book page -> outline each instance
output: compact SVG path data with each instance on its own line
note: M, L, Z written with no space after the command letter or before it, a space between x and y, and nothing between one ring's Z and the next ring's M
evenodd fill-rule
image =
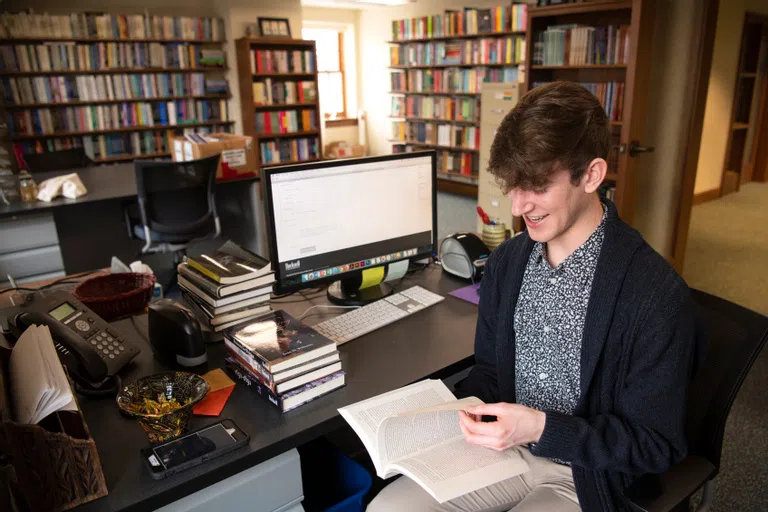
M13 397L15 421L25 424L35 424L50 414L59 410L76 410L76 404L68 381L53 344L48 326L33 326L27 328L17 341L11 353L9 364L10 381Z
M479 404L483 402L475 397L469 397L464 399L434 406L407 411L384 419L379 425L376 435L378 453L383 466L402 458L414 455L433 446L458 437L464 438L459 425L458 411L463 410L466 406Z
M386 418L410 411L456 401L455 398L442 381L436 380L425 380L385 394L339 409L340 414L350 425L362 441L373 461L379 476L384 478L383 467L380 461L376 436L377 431L380 425Z
M468 443L460 436L433 447L413 456L401 459L391 465L392 470L403 474L411 478L441 503L499 482L519 475L529 470L529 466L519 453L520 448L516 447L501 451L491 449Z

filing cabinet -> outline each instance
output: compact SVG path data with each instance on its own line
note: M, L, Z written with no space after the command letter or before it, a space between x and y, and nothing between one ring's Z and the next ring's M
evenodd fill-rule
M482 207L492 220L504 223L507 229L512 229L512 218L510 201L502 192L493 175L488 172L488 164L490 157L490 149L498 127L506 115L519 101L521 84L515 83L483 83L481 95L481 132L478 189L478 205ZM482 222L478 218L478 232L482 232Z

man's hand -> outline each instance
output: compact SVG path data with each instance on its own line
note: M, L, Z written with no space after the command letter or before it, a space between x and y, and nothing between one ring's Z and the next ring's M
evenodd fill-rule
M500 451L515 446L538 442L543 432L546 419L546 413L517 404L501 403L470 406L464 411L460 411L460 425L465 438L470 443L492 448ZM484 415L496 416L497 420L493 422L481 422L480 417Z

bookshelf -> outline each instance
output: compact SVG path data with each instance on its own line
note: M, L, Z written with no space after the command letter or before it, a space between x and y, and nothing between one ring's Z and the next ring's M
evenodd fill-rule
M526 35L525 76L525 91L529 91L539 85L558 80L574 81L582 84L599 98L609 117L612 140L612 147L608 159L608 172L601 193L614 201L623 219L631 224L634 211L636 188L635 156L642 150L638 141L644 134L644 112L647 99L647 78L650 68L650 51L652 32L652 10L647 0L594 0L594 1L530 8L528 14L528 30ZM515 219L515 229L522 229L521 219Z
M75 13L64 15L19 13L5 15L0 22L0 82L2 93L0 105L8 121L7 141L12 143L17 154L25 154L82 147L95 163L106 163L144 158L169 157L173 136L191 130L200 132L231 131L232 123L229 113L229 88L223 76L227 69L222 46L225 40L222 20L208 17L156 16L145 14L111 14Z
M322 158L322 137L319 127L321 113L319 101L315 41L292 39L254 38L247 37L236 40L237 63L243 133L253 137L257 144L258 161L261 167L316 161Z
M764 181L762 169L767 167L760 160L760 145L765 144L766 136L765 128L761 128L762 123L760 113L768 102L768 89L765 85L764 71L768 62L768 17L748 12L744 20L741 45L736 75L729 130L727 138L719 195L723 196L738 191L741 185L749 181Z
M419 18L393 21L390 54L390 83L392 130L392 152L401 152L430 148L438 150L438 190L477 198L480 144L480 91L484 82L515 82L519 81L518 66L524 60L527 5L512 4L486 9L467 9Z

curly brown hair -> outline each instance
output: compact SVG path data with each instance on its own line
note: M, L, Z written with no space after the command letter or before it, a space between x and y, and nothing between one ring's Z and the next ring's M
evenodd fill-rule
M597 98L585 88L575 83L559 81L537 87L523 96L514 109L507 114L500 124L491 147L489 171L495 177L506 193L515 188L526 190L544 190L550 182L552 174L561 169L569 170L572 183L576 184L584 174L589 163L596 158L607 158L611 142L609 120Z

